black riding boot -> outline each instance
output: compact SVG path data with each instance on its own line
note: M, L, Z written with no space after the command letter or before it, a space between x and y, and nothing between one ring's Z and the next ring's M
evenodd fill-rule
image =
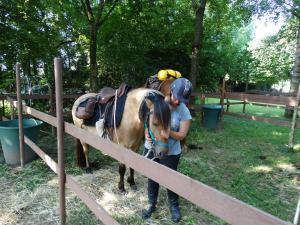
M142 217L143 219L147 219L151 217L152 213L155 211L156 207L158 192L159 188L159 184L150 179L148 179L148 205L146 209L143 209L142 213Z
M171 217L172 221L176 223L180 221L181 217L180 211L179 208L178 199L178 195L175 193L169 190L168 191L168 196L170 207Z

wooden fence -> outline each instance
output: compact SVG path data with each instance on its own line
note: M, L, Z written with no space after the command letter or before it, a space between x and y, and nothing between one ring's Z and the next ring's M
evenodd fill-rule
M282 120L275 119L243 114L239 113L229 112L229 106L232 105L243 104L243 113L245 113L246 107L247 104L252 105L257 105L261 106L281 108L286 109L284 108L293 109L296 104L296 97L278 96L266 96L254 94L238 93L232 93L228 92L222 97L222 93L210 93L212 94L194 93L191 95L194 97L201 97L201 104L199 105L194 104L190 106L197 111L202 111L202 106L205 102L205 98L209 97L210 98L219 98L221 103L222 98L228 101L223 103L223 107L227 106L227 110L223 112L223 115L226 115L246 119L251 120L268 123L275 125L286 126L291 126L291 122ZM231 102L228 100L236 100L239 102ZM300 124L296 124L296 128L300 128Z
M95 215L95 216L105 224L118 224L94 199L84 192L78 183L73 179L71 175L65 174L64 168L63 145L63 132L67 133L81 140L117 160L123 163L174 192L203 209L231 224L248 225L254 225L258 224L263 225L286 225L291 223L282 220L274 216L219 191L187 176L159 164L110 141L99 137L62 120L62 104L58 105L62 97L61 90L62 60L55 58L56 99L57 97L56 106L57 116L55 117L39 111L33 108L23 105L20 106L21 96L18 96L18 101L8 98L8 99L15 107L19 107L19 118L22 118L22 111L51 125L58 128L57 138L60 143L58 145L58 164L46 154L34 143L25 136L23 141L32 148L59 177L60 201L60 223L64 225L66 220L64 200L65 202L65 185L73 191L87 206Z

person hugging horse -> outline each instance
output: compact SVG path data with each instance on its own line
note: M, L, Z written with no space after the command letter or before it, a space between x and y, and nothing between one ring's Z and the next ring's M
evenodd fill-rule
M171 90L170 95L169 104L171 111L171 128L168 141L169 147L168 153L160 157L154 157L152 152L149 152L151 148L152 142L151 138L147 129L145 130L145 134L144 153L148 158L152 159L157 162L174 170L176 170L180 159L181 153L181 149L180 140L184 139L187 135L190 125L192 117L189 110L186 105L188 103L190 95L192 91L192 84L188 79L184 78L177 78L171 83L170 90ZM142 218L146 219L150 218L153 212L155 211L157 202L159 187L158 183L148 178L148 204L146 208L142 212ZM181 218L180 209L179 211L178 195L170 190L167 190L169 204L170 206L171 218L173 222L179 222Z

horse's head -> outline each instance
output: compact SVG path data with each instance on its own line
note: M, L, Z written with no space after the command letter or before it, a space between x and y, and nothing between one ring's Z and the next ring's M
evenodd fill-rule
M170 109L168 104L164 100L164 96L160 92L151 90L145 98L141 106L140 111L140 117L144 122L145 128L147 128L150 136L152 140L153 147L155 147L154 156L158 156L162 153L167 153L169 149L168 143L168 139L170 130Z

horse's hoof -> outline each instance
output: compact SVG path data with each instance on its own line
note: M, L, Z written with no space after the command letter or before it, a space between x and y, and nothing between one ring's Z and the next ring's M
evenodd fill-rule
M134 179L133 179L130 177L128 177L127 180L127 182L131 185L135 184Z
M92 174L92 170L89 166L89 168L86 168L86 173L91 174Z
M124 194L122 195L126 194L126 190L124 189L119 189L120 194Z

